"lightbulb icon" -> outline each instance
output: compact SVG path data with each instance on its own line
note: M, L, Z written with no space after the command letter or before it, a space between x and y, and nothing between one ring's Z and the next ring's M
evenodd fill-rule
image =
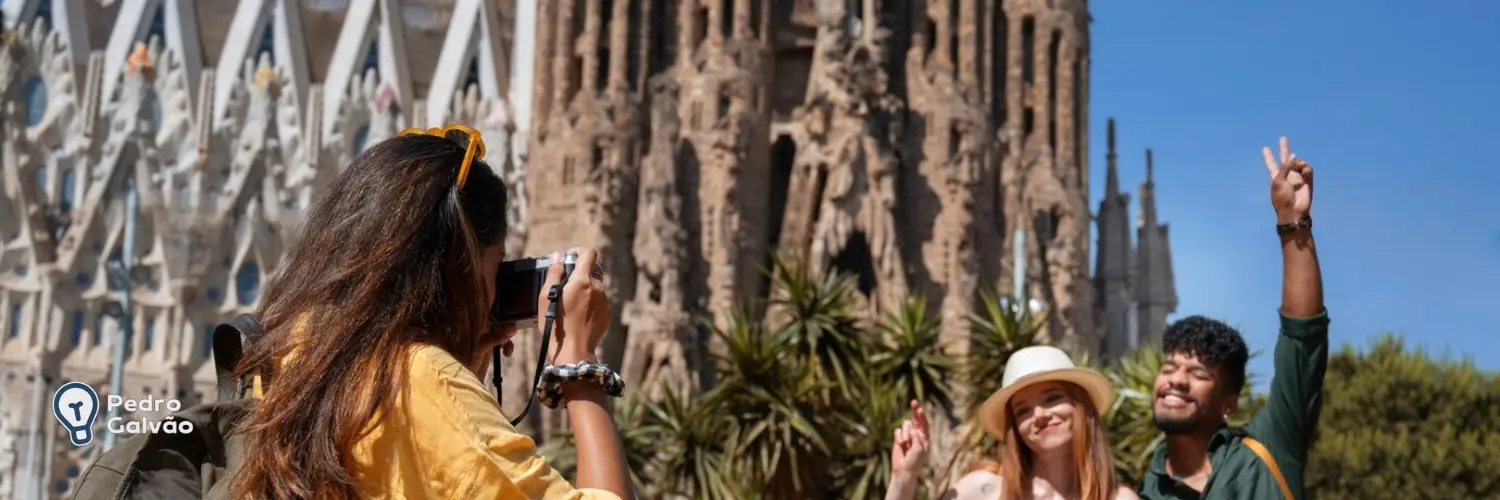
M76 446L85 446L93 440L93 425L98 415L99 399L95 390L87 384L75 381L65 384L58 389L53 398L53 408L54 414L63 426L68 429L71 442Z

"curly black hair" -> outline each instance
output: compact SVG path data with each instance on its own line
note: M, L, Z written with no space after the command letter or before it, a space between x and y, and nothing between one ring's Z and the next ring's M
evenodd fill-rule
M1224 394L1237 395L1245 385L1247 361L1249 357L1247 345L1239 332L1224 322L1197 315L1178 320L1167 327L1162 338L1163 353L1180 353L1191 354L1199 358L1205 365L1219 369Z

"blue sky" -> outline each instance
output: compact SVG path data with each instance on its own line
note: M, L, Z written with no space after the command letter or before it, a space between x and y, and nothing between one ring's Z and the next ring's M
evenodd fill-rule
M1281 277L1279 253L1260 148L1288 135L1293 150L1311 163L1317 173L1313 209L1334 346L1348 343L1362 347L1381 332L1395 332L1437 356L1468 357L1486 369L1500 369L1500 163L1500 32L1500 1L1448 0L1429 2L1356 2L1347 0L1232 2L1149 1L1092 1L1091 196L1096 206L1105 184L1106 119L1116 117L1122 185L1135 192L1144 177L1144 148L1154 148L1159 214L1170 226L1179 302L1176 317L1200 313L1238 325L1259 357L1250 365L1260 390L1269 382Z

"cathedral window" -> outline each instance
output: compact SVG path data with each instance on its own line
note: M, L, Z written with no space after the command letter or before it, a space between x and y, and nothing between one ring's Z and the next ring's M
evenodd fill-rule
M94 324L92 346L101 346L105 333L104 327L106 315L101 313L96 315L94 318Z
M368 48L360 71L361 75L366 75L373 70L378 73L380 52L379 51L378 34L376 38L371 40Z
M144 322L143 351L148 351L152 349L154 343L154 339L156 328L156 316L147 316Z
M12 308L9 319L9 330L8 334L9 338L16 338L20 337L21 331L21 325L22 305L17 304L12 306Z
M877 284L877 275L871 259L871 250L866 235L861 231L855 231L845 243L844 249L833 259L833 267L854 277L857 288L861 293L867 296L873 292Z
M34 76L26 81L24 89L26 102L25 107L26 122L28 126L38 126L46 116L48 101L47 89L44 81L39 77Z
M51 30L53 23L52 1L45 0L38 3L34 16L33 23L39 23L43 25L43 29L47 30Z
M1049 144L1055 159L1057 148L1057 124L1058 116L1057 110L1058 102L1059 76L1058 67L1062 32L1054 29L1049 48L1048 63L1049 79L1048 106Z
M106 269L124 269L124 263L123 252L120 247L117 247L109 254ZM109 289L118 292L124 291L127 287L127 280L110 278L108 281Z
M627 27L626 32L627 36L626 59L626 85L632 91L640 89L640 70L642 63L642 54L641 45L642 39L646 36L644 32L645 27L641 26L643 2L639 0L634 0L629 2L627 14Z
M236 285L237 299L240 305L247 306L253 305L258 297L261 276L258 265L252 261L242 265L240 269L236 274Z
M272 66L276 65L275 52L275 48L274 23L269 21L264 26L255 57L257 60L263 55L268 58Z
M661 2L651 2L651 25L647 31L651 37L649 52L647 76L657 74L673 64L676 56L676 38L677 33L676 12L677 4L668 1L664 6ZM641 5L643 0L633 0L633 5Z
M71 339L72 345L76 346L81 344L85 327L86 313L82 310L76 310L72 312L71 331Z
M930 60L937 45L937 25L935 21L930 18L930 16L924 15L925 20L922 33L925 46L924 56Z
M472 88L476 88L480 86L479 71L480 64L478 59L477 50L474 50L469 59L465 73L465 78L461 89L466 91Z
M613 0L601 0L598 4L599 30L595 35L594 40L596 48L596 65L595 83L597 91L602 92L608 87L610 69L612 61L610 47L612 41L615 5ZM626 31L627 43L634 32Z
M951 0L949 3L946 31L949 39L948 42L949 60L956 74L959 67L960 55L960 48L959 27L962 22L960 18L960 6L958 0Z
M734 19L735 13L734 6L735 2L731 0L721 3L721 26L723 37L727 39L734 37Z
M1023 80L1026 85L1034 83L1035 71L1035 21L1031 16L1027 16L1023 19L1022 28L1021 68L1022 70Z
M153 39L165 41L165 9L164 5L159 5L155 11L148 29L140 41L150 43Z
M65 168L62 173L60 185L59 202L59 208L63 214L69 214L74 207L76 199L76 173L74 168Z
M709 24L709 12L707 7L695 7L695 20L690 47L695 48L702 43L706 36Z

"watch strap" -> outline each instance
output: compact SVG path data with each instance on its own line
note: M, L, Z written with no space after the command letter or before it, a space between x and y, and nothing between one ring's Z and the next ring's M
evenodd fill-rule
M1291 234L1303 229L1312 227L1312 220L1310 215L1303 214L1297 221L1291 223L1279 224L1276 227L1277 234L1282 236Z

